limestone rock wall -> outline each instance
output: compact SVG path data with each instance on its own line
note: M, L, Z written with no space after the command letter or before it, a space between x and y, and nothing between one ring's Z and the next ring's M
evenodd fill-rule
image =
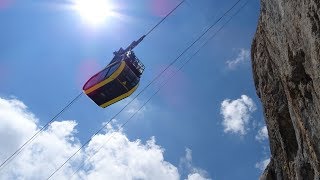
M268 129L271 153L271 161L260 179L275 179L279 180L284 179L301 179L320 180L320 64L320 0L261 0L261 12L257 30L254 40L253 40L251 53L254 78L257 93L261 100L264 107L265 118Z

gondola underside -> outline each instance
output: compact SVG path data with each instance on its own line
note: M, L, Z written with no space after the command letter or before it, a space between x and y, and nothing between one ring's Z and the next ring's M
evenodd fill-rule
M129 96L138 88L139 84L140 78L136 76L128 66L127 66L125 61L120 62L107 67L103 70L98 73L88 80L83 89L86 95L96 103L100 107L104 108L125 98ZM90 85L91 83L95 84L90 87L85 87ZM110 73L109 71L115 71ZM109 74L111 75L105 78ZM99 82L93 82L97 80Z

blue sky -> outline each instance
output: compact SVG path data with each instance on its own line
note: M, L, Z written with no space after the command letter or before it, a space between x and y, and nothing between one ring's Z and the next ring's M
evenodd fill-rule
M128 123L117 137L127 137L129 144L140 138L143 147L154 137L155 145L151 150L162 148L163 161L167 162L177 169L180 179L186 179L190 175L198 173L202 178L213 179L257 179L262 171L256 167L269 157L268 142L264 131L259 132L264 126L263 110L254 89L250 60L250 45L256 29L259 12L259 1L251 0L248 5L175 76L146 106L140 113ZM82 86L88 78L108 64L112 57L112 52L128 45L152 28L163 16L179 2L178 0L142 0L138 1L120 0L109 0L116 7L115 11L122 16L108 17L103 24L92 25L84 20L77 12L69 8L70 1L64 0L45 1L25 0L0 0L0 20L1 24L0 35L0 96L3 106L0 110L1 121L13 123L15 115L4 113L5 108L32 122L39 128L47 122L81 91ZM222 1L214 0L188 0L136 48L135 52L146 67L137 93L144 87L173 60L210 25L235 3L235 0ZM88 97L84 96L59 118L61 129L67 129L63 137L74 137L78 145L84 142L123 107L128 100L124 100L105 109L98 108ZM159 81L141 95L138 99L116 118L113 129L125 122L131 114L142 105L169 75L164 75ZM6 128L0 129L0 134L9 138L15 133L18 140L24 127L19 126L18 119L10 134ZM196 45L178 62L168 72L175 72L183 61L195 52L200 45ZM6 170L2 175L9 178L10 170ZM209 35L213 34L222 24L222 21ZM4 137L0 147L9 142ZM20 172L22 177L36 178ZM46 133L55 132L55 128L51 127ZM0 156L2 162L9 149L4 156ZM49 145L43 147L53 147L44 139ZM33 118L26 118L31 114ZM18 146L18 142L11 150ZM125 146L118 147L129 148Z

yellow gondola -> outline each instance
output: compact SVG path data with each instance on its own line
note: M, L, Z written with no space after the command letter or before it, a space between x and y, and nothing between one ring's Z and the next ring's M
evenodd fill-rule
M125 51L121 48L118 52L114 52L115 56L108 66L93 76L87 81L83 87L83 90L87 96L93 100L100 107L104 108L125 98L131 95L137 88L139 84L141 76L144 70L144 66L138 58L137 58L132 50L144 37L141 37L138 42L134 41Z

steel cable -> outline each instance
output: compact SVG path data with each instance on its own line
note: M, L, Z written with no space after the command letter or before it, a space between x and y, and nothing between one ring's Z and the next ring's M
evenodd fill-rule
M230 8L219 18L208 28L195 40L175 59L163 70L150 82L149 82L147 86L146 86L131 100L115 115L97 131L74 153L61 165L47 178L47 180L49 179L57 172L82 149L91 141L93 137L94 137L106 128L107 125L128 106L150 86L158 79L162 76L163 72L164 73L176 62L195 44L206 34L210 31L209 30L213 28L217 23L221 21L223 17L227 15L233 8L237 6L238 2L239 4L241 0L237 0L233 5L231 8ZM148 102L152 99L150 97L147 102ZM159 88L156 93L161 90ZM180 5L181 4L177 5L180 6ZM175 7L174 11L176 9ZM169 12L172 13L172 12L173 11Z

